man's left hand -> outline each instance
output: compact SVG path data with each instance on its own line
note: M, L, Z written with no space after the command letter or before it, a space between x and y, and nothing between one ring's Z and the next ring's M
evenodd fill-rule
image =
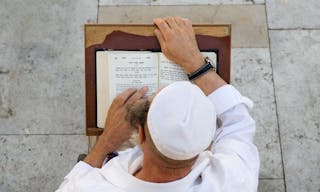
M129 124L125 119L126 114L128 109L126 109L128 105L133 104L138 100L144 97L147 92L147 87L142 88L137 90L131 88L118 95L113 101L108 112L108 115L106 119L105 128L103 133L100 138L107 140L110 145L113 151L117 149L124 142L129 139L132 133L132 128Z
M148 88L144 87L138 90L132 88L128 89L117 96L113 101L109 109L108 114L106 119L105 128L103 134L99 138L96 144L88 155L84 160L87 163L94 167L101 167L103 162L108 154L118 149L122 143L129 139L132 133L132 128L129 124L125 119L126 113L127 113L126 109L128 105L133 104L140 99L144 97L147 92Z

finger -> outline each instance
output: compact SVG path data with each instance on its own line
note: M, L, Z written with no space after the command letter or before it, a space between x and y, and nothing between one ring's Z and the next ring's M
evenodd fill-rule
M185 18L182 18L182 20L185 30L192 34L193 38L190 39L195 39L195 33L194 29L190 20Z
M157 38L159 42L161 47L163 47L165 41L163 36L160 30L159 29L155 29L155 31L154 31Z
M143 87L137 91L132 95L129 97L126 103L127 104L131 104L135 103L135 102L143 97L144 97L148 90L148 87L144 86L146 87Z
M116 96L116 98L115 98L113 103L117 104L118 105L123 105L129 98L131 96L136 92L137 92L137 89L133 88L130 88L128 89Z
M178 26L174 18L172 17L166 17L165 20L168 24L171 29L176 29Z
M177 16L174 17L175 21L179 27L182 26L183 26L183 22L181 17Z
M192 28L192 25L189 19L185 18L183 18L181 19L183 24L185 25L183 26L190 27L191 26Z
M166 22L165 21L165 20L158 18L159 19L154 19L154 23L159 29L163 35L163 36L165 40L166 35L167 36L171 29L170 28Z

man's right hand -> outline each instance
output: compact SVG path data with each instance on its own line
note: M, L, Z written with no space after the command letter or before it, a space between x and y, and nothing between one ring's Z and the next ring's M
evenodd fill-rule
M155 34L160 44L162 51L166 57L184 68L185 72L189 74L194 72L200 68L204 63L204 57L201 53L198 47L193 28L191 22L187 19L179 17L167 17L163 19L160 18L154 19L154 24L159 28L155 30ZM194 83L199 86L206 95L208 95L220 87L227 83L217 75L214 71L210 71L195 80Z
M160 18L154 19L154 24L159 28L155 30L155 35L156 35L160 44L162 52L164 53L166 57L184 68L187 73L191 73L195 71L199 68L204 64L204 56L200 53L195 36L194 30L193 30L191 22L187 19L179 17L167 17L163 19Z

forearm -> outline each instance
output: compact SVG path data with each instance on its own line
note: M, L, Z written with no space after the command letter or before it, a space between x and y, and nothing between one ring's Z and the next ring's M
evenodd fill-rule
M226 82L217 74L213 71L210 71L205 74L201 76L194 81L195 84L200 87L200 89L206 94L204 95L208 95L224 85L226 85Z

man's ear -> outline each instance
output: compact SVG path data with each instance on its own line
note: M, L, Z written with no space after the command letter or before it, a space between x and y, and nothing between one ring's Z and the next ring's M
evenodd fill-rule
M145 136L144 129L140 124L138 127L139 141L139 143L140 145L144 143L146 138Z

